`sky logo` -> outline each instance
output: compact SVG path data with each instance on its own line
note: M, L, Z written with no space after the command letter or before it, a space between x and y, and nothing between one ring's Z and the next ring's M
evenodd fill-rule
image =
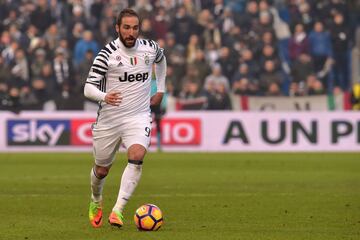
M33 146L46 146L65 145L69 145L70 141L70 120L34 120L36 119L29 120L11 120L11 119L7 121L7 137L9 146L20 146L24 145Z

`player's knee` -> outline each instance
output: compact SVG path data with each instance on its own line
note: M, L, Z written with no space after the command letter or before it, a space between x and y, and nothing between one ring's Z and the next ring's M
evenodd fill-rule
M95 167L96 175L99 179L105 178L108 174L110 168L106 167L97 166Z
M137 161L142 161L146 153L146 149L141 145L135 144L130 147L128 151L128 159L134 160Z
M128 159L131 159L135 161L142 161L144 157L145 153L141 152L134 152L130 154L128 154Z

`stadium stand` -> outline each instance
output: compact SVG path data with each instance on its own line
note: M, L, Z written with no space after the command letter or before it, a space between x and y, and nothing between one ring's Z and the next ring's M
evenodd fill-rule
M232 0L146 0L140 1L98 0L46 1L17 0L19 1L0 1L0 109L13 111L30 110L91 110L94 104L84 99L82 92L85 79L94 57L103 45L116 37L114 26L116 16L121 8L131 7L138 11L143 20L141 37L157 40L165 50L168 63L167 89L171 104L170 110L190 109L227 110L252 110L255 103L266 97L268 102L272 99L298 97L304 98L317 97L326 109L344 109L351 108L351 104L358 104L358 94L354 96L353 86L358 86L360 79L360 1L328 0L262 0L258 1Z

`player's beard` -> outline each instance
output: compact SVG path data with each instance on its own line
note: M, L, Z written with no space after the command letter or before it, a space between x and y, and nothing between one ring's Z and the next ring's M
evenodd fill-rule
M120 33L119 36L119 37L121 41L125 47L130 48L134 47L134 46L136 42L136 38L134 37L129 37L124 39ZM128 40L133 40L133 43L130 43L130 44L126 41Z

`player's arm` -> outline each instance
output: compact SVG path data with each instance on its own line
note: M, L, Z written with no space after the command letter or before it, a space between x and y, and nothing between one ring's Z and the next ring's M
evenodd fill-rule
M120 104L122 99L120 95L120 92L116 91L111 91L106 94L105 87L105 76L107 72L108 68L108 56L105 52L100 52L94 60L93 64L89 72L88 78L87 78L84 89L84 93L85 97L98 102L104 101L109 104L116 106Z
M165 90L165 82L167 66L165 54L164 56L163 52L160 48L155 61L155 72L157 84L157 93L152 96L151 98L150 105L158 105L161 103Z

